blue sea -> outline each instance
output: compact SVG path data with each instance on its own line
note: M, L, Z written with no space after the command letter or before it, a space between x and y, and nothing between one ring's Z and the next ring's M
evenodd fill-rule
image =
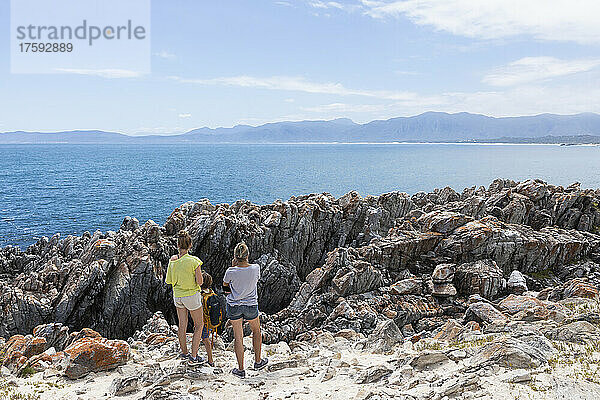
M49 145L0 145L0 246L18 245L24 248L42 236L77 234L87 231L118 229L124 216L136 217L142 223L151 218L161 225L174 208L187 201L207 198L214 203L230 203L243 197L260 205L306 193L328 192L338 196L355 189L362 195L377 194L398 190L410 193L449 185L458 191L474 185L487 185L497 177L515 179L540 178L555 184L567 185L577 180L585 187L600 188L600 147L592 146L444 144L307 144L285 145L83 145L53 144Z

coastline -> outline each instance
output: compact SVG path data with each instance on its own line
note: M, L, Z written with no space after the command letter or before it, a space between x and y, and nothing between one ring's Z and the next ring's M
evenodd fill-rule
M69 398L73 393L85 400L118 396L130 399L200 399L289 397L301 399L319 398L392 399L494 398L499 399L558 397L565 392L582 399L596 399L600 394L600 212L600 189L581 189L580 185L558 186L538 180L514 181L497 179L487 188L467 188L460 194L448 187L412 195L396 192L362 198L356 191L337 198L327 194L304 195L260 206L244 200L215 205L206 200L186 203L175 209L163 225L125 217L119 230L76 236L43 238L23 252L15 248L0 248L0 302L11 311L0 315L0 394L30 394L40 399ZM178 349L172 293L163 280L169 257L176 252L176 233L185 228L192 236L192 253L204 260L203 268L219 283L238 240L248 243L252 260L262 268L258 289L264 351L271 361L264 371L249 371L246 381L227 373L234 363L231 328L226 326L215 346L217 366L192 366L176 359Z

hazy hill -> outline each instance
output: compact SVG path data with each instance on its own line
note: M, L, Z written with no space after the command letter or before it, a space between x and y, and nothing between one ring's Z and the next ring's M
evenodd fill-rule
M14 132L0 133L0 143L197 143L278 143L301 142L393 142L397 141L424 142L486 141L502 138L527 138L529 142L535 142L537 138L552 137L600 136L600 115L592 113L569 115L544 114L533 116L496 118L478 114L462 113L451 114L438 112L427 112L420 115L373 121L365 124L357 124L348 119L338 119L327 121L311 121L270 123L255 127L246 125L239 125L232 128L200 128L178 135L165 136L153 135L134 137L112 132L94 131L74 131L50 133L28 132Z

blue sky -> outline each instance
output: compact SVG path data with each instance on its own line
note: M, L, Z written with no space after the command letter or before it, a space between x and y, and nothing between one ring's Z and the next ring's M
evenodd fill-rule
M531 0L525 1L501 0L364 0L332 1L306 0L200 1L186 0L152 1L152 73L143 75L121 71L86 70L75 73L40 75L10 74L9 1L1 0L0 11L0 63L0 131L25 130L48 131L79 129L103 129L131 134L154 133L177 133L204 126L215 127L289 120L310 120L348 117L358 122L412 115L426 111L471 112L495 116L529 115L547 112L556 113L600 112L600 4L596 1Z

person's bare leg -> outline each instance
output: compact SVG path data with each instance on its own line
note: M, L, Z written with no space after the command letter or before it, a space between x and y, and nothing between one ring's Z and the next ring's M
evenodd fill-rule
M243 333L243 319L241 318L236 320L232 320L231 323L233 328L234 336L234 348L238 365L238 369L243 372L244 368L244 356Z
M186 333L187 329L188 319L188 309L176 307L178 318L179 325L178 330L178 337L180 345L181 350L183 354L188 354L187 341Z
M203 339L203 342L207 353L208 361L211 365L213 363L212 344L210 338L211 337Z
M258 363L261 361L261 356L262 338L260 326L260 321L258 317L248 322L252 331L252 339L255 358L255 362Z
M194 331L192 341L192 357L196 359L201 339L202 331L204 323L203 309L200 308L196 310L190 311L192 318L194 322Z

